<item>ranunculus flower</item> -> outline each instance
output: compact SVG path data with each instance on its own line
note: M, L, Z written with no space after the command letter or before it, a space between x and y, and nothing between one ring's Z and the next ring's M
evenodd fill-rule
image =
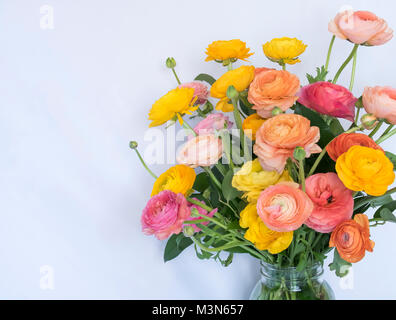
M192 188L196 178L196 173L193 169L185 165L175 165L160 175L155 182L152 191L151 196L153 196L164 190L170 190L176 193L181 193L185 196Z
M206 51L207 57L205 61L215 60L220 62L228 59L233 60L240 59L245 61L253 54L250 49L246 47L246 43L238 39L232 40L220 40L212 42L207 48Z
M143 211L141 219L142 229L145 234L150 235L155 235L160 240L164 240L173 234L177 234L181 232L184 221L189 218L190 212L187 201L183 194L179 193L177 194L169 190L164 190L150 199Z
M352 146L347 152L338 157L336 164L336 170L339 177L347 188L354 191L364 191L368 194L374 196L382 196L387 190L388 186L392 184L395 178L395 174L393 170L393 164L386 156L383 151L361 146Z
M207 135L200 135L193 138L186 142L181 148L177 155L176 159L179 164L184 164L189 166L193 168L200 166L205 167L210 166L217 163L222 156L223 151L222 140L211 134Z
M358 99L354 97L352 93L349 90L342 86L328 82L318 82L305 86L300 90L298 102L306 107L314 110L320 113L340 118L344 118L353 122L355 113L355 105Z
M238 92L244 91L249 86L252 81L254 77L254 72L255 68L252 66L241 66L241 67L228 71L221 76L218 80L214 82L211 88L210 92L212 97L220 99L216 106L216 110L220 110L224 112L230 112L235 109L227 96L227 90L232 84Z
M306 179L306 193L312 201L314 205L314 208L311 214L305 223L309 227L314 230L321 233L328 233L334 230L337 225L343 221L351 219L353 213L354 203L352 195L352 191L347 189L335 173L329 172L331 173L321 173L313 175Z
M353 220L345 221L338 225L332 233L330 238L329 247L336 247L336 248L341 258L348 262L353 263L358 262L364 258L366 250L372 253L375 243L370 238L369 221L367 216L363 214L356 214Z
M263 222L260 218L257 213L257 209L255 204L248 204L245 209L241 211L240 216L240 226L243 228L248 228L244 236L248 240L254 244L257 249L262 250L268 250L272 254L277 254L287 249L290 245L293 239L293 232L280 232L274 231L268 228Z
M365 110L369 113L374 114L378 118L383 118L393 124L396 124L396 89L389 87L381 87L378 86L374 87L366 87L363 94L363 103Z
M373 139L364 134L360 133L343 133L331 141L326 147L327 152L332 160L337 161L338 157L342 154L346 152L353 146L358 145L366 147L369 147L374 149L383 150L380 146L375 143Z
M206 103L207 100L209 95L209 91L207 85L200 81L192 81L194 82L184 83L178 86L180 88L190 88L194 89L194 98L196 98L196 100L195 104L201 105L202 104Z
M212 134L216 131L215 130L219 131L223 129L229 129L231 128L233 124L230 120L229 117L226 116L221 113L214 113L216 114L211 114L206 117L206 118L202 120L194 127L194 131L199 135L208 134Z
M257 211L259 216L266 226L272 230L280 232L285 232L297 230L299 228L304 224L311 214L314 207L312 202L305 192L299 189L299 184L289 182L285 182L267 188L261 193L257 203Z
M389 41L393 36L393 30L389 28L385 20L378 17L373 13L366 11L358 11L348 10L337 14L335 18L330 22L328 28L331 33L342 39L347 39L356 44L361 44L374 46L375 45L381 45Z
M256 138L256 133L257 131L265 121L266 120L261 117L256 113L255 113L245 118L242 124L242 128L244 131L245 135L247 135L251 140L255 140Z
M279 174L283 171L288 157L293 158L293 152L296 147L303 147L306 153L307 159L312 153L321 153L321 148L316 144L320 138L320 132L318 127L311 127L308 119L300 115L294 114L281 114L265 121L256 134L256 142L253 151L258 156L261 165L264 170L271 171L276 170Z
M298 58L305 50L307 46L302 41L295 38L284 37L282 38L275 38L268 42L263 45L263 50L265 55L268 59L281 65L289 64L293 65L297 63L301 62Z
M197 209L199 214L204 215L209 217L213 217L213 215L219 210L216 208L209 212L197 205L190 203L188 203L188 207L190 210L190 212L193 208ZM189 226L193 227L194 231L197 232L201 231L201 227L200 229L196 224L186 224L183 226ZM188 219L191 220L196 220L203 219L200 217L192 217ZM206 225L204 226L208 225L209 221L204 221L206 222L202 222L199 224ZM202 201L200 201L202 204L206 204ZM196 200L199 201L199 200L195 198L192 199Z
M257 157L255 160L246 162L239 171L234 174L232 181L232 186L240 191L244 192L243 198L244 196L250 202L256 202L261 192L270 186L276 184L280 182L284 182L293 181L286 170L281 173L281 174L275 171L267 171L263 170Z
M253 109L257 110L258 115L264 118L268 118L272 116L271 112L276 106L284 111L285 111L293 105L298 98L296 95L300 87L300 82L297 76L284 70L279 70L264 68L256 68L255 72L255 76L249 88L248 95L248 101L254 105Z

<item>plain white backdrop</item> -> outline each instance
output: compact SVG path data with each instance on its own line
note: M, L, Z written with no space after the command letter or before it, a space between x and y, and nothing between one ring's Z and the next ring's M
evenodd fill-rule
M149 197L153 182L128 146L130 140L142 141L149 123L147 114L153 102L175 86L174 77L164 65L165 57L174 56L177 61L177 69L182 81L191 81L198 73L205 72L218 77L225 69L213 62L204 62L206 45L215 40L241 38L255 53L249 61L256 66L273 66L263 55L261 45L274 37L288 36L301 38L308 46L301 63L288 68L306 84L305 74L323 64L331 36L327 30L327 23L346 3L356 9L369 10L386 19L391 27L396 30L396 3L388 0L365 1L341 0L226 1L204 0L197 1L75 0L1 0L0 5L0 224L0 298L68 299L246 299L258 278L259 264L248 256L236 256L232 265L226 269L214 261L200 261L190 247L176 260L164 264L162 259L165 243L143 235L140 228L141 211ZM375 250L353 268L353 289L348 289L329 271L326 276L339 299L396 299L396 225L389 224L372 230L372 238L376 243ZM396 87L395 68L396 38L384 46L359 49L355 95L360 96L365 86L386 85ZM351 49L351 44L337 39L330 67L333 75ZM54 11L53 29L43 29L39 22L43 16L39 9L48 4ZM391 140L383 144L388 150L396 152L395 142ZM349 77L349 67L339 81L345 84ZM155 172L160 173L168 166L153 166ZM53 287L45 290L46 283Z

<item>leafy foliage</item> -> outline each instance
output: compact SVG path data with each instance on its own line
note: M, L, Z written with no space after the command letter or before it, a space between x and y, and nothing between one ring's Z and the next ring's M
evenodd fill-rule
M307 79L310 84L317 82L324 81L326 81L326 77L328 73L325 68L325 66L321 66L320 69L318 66L316 69L316 75L315 77L307 73L306 75Z
M171 260L175 258L183 251L193 243L191 239L184 236L183 233L182 233L175 235L175 234L170 237L167 242L164 253L164 262L170 261Z
M352 264L342 259L339 254L337 250L335 248L334 253L334 255L333 262L329 264L330 270L335 271L337 276L339 277L343 277L347 275L349 271L349 269L352 265Z
M197 76L196 76L194 80L199 81L204 81L210 84L210 85L214 85L213 84L216 80L216 79L209 75L204 73L202 73Z

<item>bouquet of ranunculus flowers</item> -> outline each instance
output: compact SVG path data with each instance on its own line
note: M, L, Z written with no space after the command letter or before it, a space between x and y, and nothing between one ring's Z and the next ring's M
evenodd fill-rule
M366 87L361 96L356 98L352 92L358 50L384 44L392 38L393 32L384 20L370 12L349 10L339 13L329 24L329 31L333 34L324 66L317 68L315 76L307 74L308 84L301 86L300 78L286 70L287 66L296 64L307 47L301 40L286 37L273 39L263 45L263 54L280 68L255 67L250 65L234 66L240 60L247 62L252 53L242 40L215 41L206 48L206 61L214 61L225 67L225 73L216 80L210 75L200 74L191 82L181 82L176 74L174 58L166 59L166 65L174 74L179 85L156 101L149 112L150 127L167 124L166 129L179 123L185 135L185 142L177 151L176 164L157 177L148 167L138 151L136 142L130 142L145 167L155 179L152 192L141 218L143 233L167 241L164 257L165 262L175 258L187 247L193 246L199 259L215 259L225 266L230 265L235 253L244 253L260 260L262 278L252 293L251 299L334 299L332 289L320 278L324 261L330 252L334 250L334 257L330 267L340 277L345 276L351 264L361 261L367 252L373 252L374 243L370 238L370 228L390 222L396 222L393 213L396 203L391 196L396 190L390 188L395 178L396 155L382 149L380 144L396 133L396 89L389 87ZM352 50L332 79L328 79L328 69L335 37L352 42ZM352 66L349 88L337 83L340 75L350 62ZM193 128L188 123L192 118L201 119ZM371 208L376 208L375 213L369 216L365 214ZM346 119L349 123L341 125L339 118Z

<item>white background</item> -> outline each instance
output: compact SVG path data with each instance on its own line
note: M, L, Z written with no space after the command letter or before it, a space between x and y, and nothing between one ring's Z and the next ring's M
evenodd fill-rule
M0 171L0 298L27 298L50 299L68 298L155 299L246 299L258 277L258 263L247 256L237 256L230 267L224 268L215 262L197 260L191 247L177 259L164 264L162 259L165 243L143 235L140 229L140 216L151 191L153 181L140 165L135 155L128 147L128 142L134 138L142 144L145 131L148 126L147 113L153 102L175 86L174 77L164 65L166 56L174 56L177 61L177 70L182 80L189 81L202 71L218 77L225 69L213 62L204 62L206 46L214 40L240 38L256 53L249 61L256 66L273 66L263 56L261 45L274 37L288 36L301 38L309 46L302 56L302 63L289 68L306 84L304 74L323 64L331 36L327 30L327 23L346 2L335 0L232 1L74 0L1 0L0 5ZM396 298L396 224L372 229L372 239L377 243L373 253L368 253L363 261L354 266L354 289L343 291L337 278L328 271L327 276L339 299L367 299ZM396 38L382 47L359 49L355 95L360 96L365 85L388 85L396 87L395 72ZM392 27L396 29L396 4L390 0L348 1L356 9L369 10L386 19ZM331 65L332 75L351 50L351 44L337 39ZM54 30L40 29L40 8L43 4L54 7ZM54 290L40 290L40 266L50 265L54 271ZM339 81L346 85L349 75L349 67ZM386 142L383 147L395 152L394 142ZM168 166L157 166L152 169L159 174Z

